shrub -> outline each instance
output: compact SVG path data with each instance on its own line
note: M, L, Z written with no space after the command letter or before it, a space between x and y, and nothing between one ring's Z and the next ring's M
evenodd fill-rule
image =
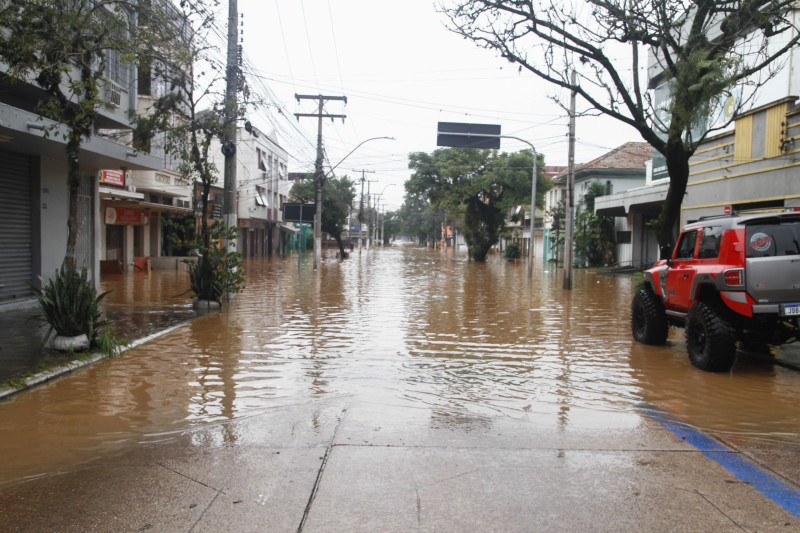
M97 294L93 282L89 280L86 268L69 267L65 262L55 273L54 277L46 281L40 277L42 288L31 287L36 296L41 314L39 319L49 325L45 341L54 330L57 335L69 337L85 334L92 345L95 341L98 329L106 325L106 321L101 319L99 304L107 293Z
M521 256L521 251L520 247L518 243L512 243L508 244L503 254L505 258L510 260L515 259L519 259Z
M235 238L237 227L227 228L222 221L218 220L211 225L209 245L197 243L196 248L198 256L196 260L184 260L188 265L190 288L188 292L192 292L197 299L220 302L224 293L235 293L241 290L244 278L241 268L242 264L241 253L229 251L223 241Z

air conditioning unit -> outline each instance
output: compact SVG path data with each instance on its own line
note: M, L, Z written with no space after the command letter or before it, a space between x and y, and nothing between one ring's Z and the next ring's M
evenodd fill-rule
M106 105L110 107L120 107L121 103L122 93L122 88L118 85L112 82L107 81L106 86Z

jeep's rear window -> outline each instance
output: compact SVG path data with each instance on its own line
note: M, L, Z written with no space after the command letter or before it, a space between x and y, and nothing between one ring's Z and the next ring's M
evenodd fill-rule
M746 228L746 257L768 257L786 255L795 255L800 254L800 220L782 220L774 219L767 223L748 224Z

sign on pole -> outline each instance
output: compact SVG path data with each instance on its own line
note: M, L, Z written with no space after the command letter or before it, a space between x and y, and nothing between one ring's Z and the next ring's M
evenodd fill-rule
M284 212L283 220L287 222L300 222L313 223L316 212L316 204L285 203L283 207L283 214Z
M479 124L444 122L439 122L437 130L437 146L452 147L460 147L484 149L500 149L501 125Z

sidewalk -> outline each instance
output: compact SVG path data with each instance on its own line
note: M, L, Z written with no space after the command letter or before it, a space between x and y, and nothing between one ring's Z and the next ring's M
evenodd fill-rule
M675 531L788 531L800 528L799 509L795 514L760 494L758 489L707 456L717 451L696 448L645 416L639 426L626 430L597 429L565 433L541 426L532 415L515 420L499 418L490 426L434 427L420 409L374 404L349 398L328 398L314 402L284 406L258 415L212 425L154 443L144 443L78 468L0 488L0 529L7 531L320 532L380 532ZM797 469L786 466L794 455L729 449L723 455L750 463L751 454L795 477Z
M112 325L115 335L130 342L143 338L198 316L198 312L192 309L192 299L187 295L179 295L185 288L180 284L186 280L185 273L173 271L155 271L149 276L145 273L129 273L104 277L101 281L100 292L110 291L101 303L102 308ZM11 378L35 374L43 369L68 362L63 354L42 345L42 340L49 327L35 319L39 314L36 300L32 299L0 305L0 384Z

